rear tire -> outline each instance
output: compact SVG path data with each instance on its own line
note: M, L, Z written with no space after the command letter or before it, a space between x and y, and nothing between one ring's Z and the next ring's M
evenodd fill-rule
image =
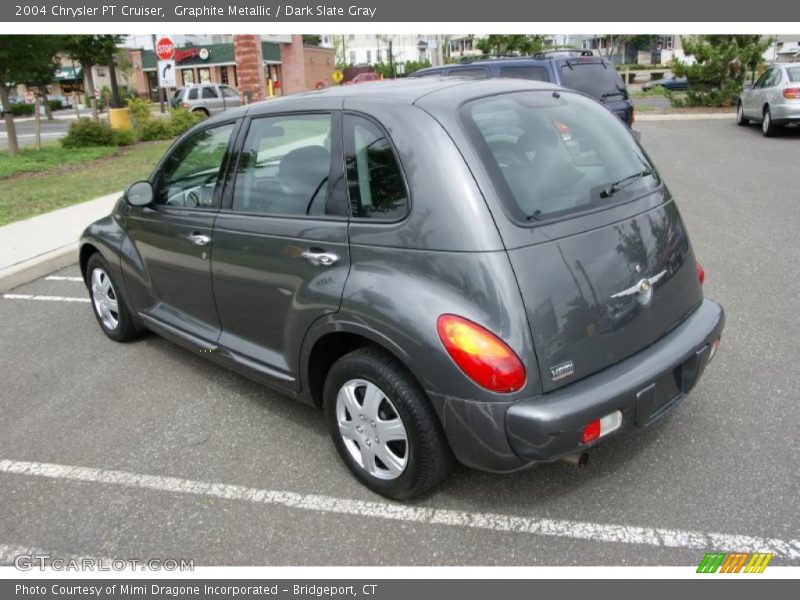
M772 137L776 135L779 127L772 121L770 108L765 106L763 113L762 128L761 126L763 137Z
M744 127L749 126L749 120L744 116L743 109L743 104L739 100L737 108L737 115L736 117L737 125Z
M99 253L95 253L88 259L86 271L86 281L94 314L103 332L111 339L118 342L125 342L140 336L144 330L134 319L126 301L121 292L119 286L110 274L110 270L107 262Z
M324 389L324 406L327 423L335 446L342 459L357 479L372 491L391 499L407 500L427 492L445 480L454 466L454 459L434 410L420 385L394 357L375 347L366 347L354 351L339 359L331 368L326 378Z

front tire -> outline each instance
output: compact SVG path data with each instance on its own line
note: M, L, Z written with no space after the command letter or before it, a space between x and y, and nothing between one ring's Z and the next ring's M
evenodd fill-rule
M762 133L764 137L772 137L776 135L778 130L778 126L772 121L770 107L765 107L763 113L762 128Z
M122 295L119 287L110 274L110 270L107 261L98 253L94 253L87 262L86 279L94 314L103 332L111 339L118 342L123 342L131 340L141 335L142 331L134 319L126 301Z
M737 115L736 117L737 125L745 127L749 125L749 120L744 115L743 108L743 104L739 100L737 108Z
M350 353L339 359L330 369L324 385L324 405L327 423L335 446L342 459L358 480L372 491L392 499L407 500L427 492L443 481L451 472L454 460L437 417L422 388L399 361L377 348L365 347Z

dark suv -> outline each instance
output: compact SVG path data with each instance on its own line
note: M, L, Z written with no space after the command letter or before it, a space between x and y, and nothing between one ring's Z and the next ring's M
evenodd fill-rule
M478 469L505 472L556 459L580 460L588 449L617 432L649 426L676 406L694 386L718 349L724 318L721 307L703 296L703 276L672 195L630 130L592 98L552 84L511 79L480 81L425 79L336 87L233 109L200 123L174 143L147 180L131 184L110 215L87 227L80 243L80 265L101 330L114 341L128 341L148 329L294 398L323 408L336 449L355 476L374 491L395 498L410 498L443 481L455 459ZM264 468L279 457L264 456Z
M582 92L598 100L630 127L634 123L634 109L623 80L610 61L604 58L596 56L590 51L557 51L529 57L512 57L475 60L424 69L415 72L410 77L428 77L432 76L463 77L474 79L497 78L513 78L549 82Z

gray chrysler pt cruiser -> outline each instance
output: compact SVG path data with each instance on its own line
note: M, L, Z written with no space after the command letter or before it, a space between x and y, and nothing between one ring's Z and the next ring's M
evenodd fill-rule
M331 89L242 107L204 121L175 142L147 180L131 184L110 215L87 227L80 244L80 265L100 327L109 338L122 342L150 330L299 400L323 408L336 449L353 474L369 488L390 498L407 499L431 489L446 477L456 461L484 471L509 472L546 460L581 461L590 447L619 432L650 425L674 408L696 383L719 346L725 316L720 306L702 295L703 276L675 203L654 165L623 123L594 99L549 84L510 80L432 80L428 78Z

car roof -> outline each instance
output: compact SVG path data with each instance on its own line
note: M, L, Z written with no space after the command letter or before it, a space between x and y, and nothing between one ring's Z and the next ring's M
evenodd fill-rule
M425 78L406 78L398 80L387 80L365 83L355 86L335 86L309 92L294 94L257 102L237 108L227 110L203 122L221 121L248 115L256 115L282 109L291 110L294 104L305 99L326 97L331 98L370 100L410 105L415 104L424 98L427 103L447 103L457 106L469 100L485 96L523 90L566 89L554 84L532 80L508 79L497 78L476 80L467 78L449 77L427 77Z
M556 55L554 56L532 57L506 57L484 58L462 62L436 66L418 70L410 76L413 77L418 77L422 74L442 71L450 69L466 69L477 66L483 67L496 65L503 66L542 66L560 61L568 61L577 60L582 63L600 64L605 63L613 66L605 57L593 55L592 56L580 55Z

